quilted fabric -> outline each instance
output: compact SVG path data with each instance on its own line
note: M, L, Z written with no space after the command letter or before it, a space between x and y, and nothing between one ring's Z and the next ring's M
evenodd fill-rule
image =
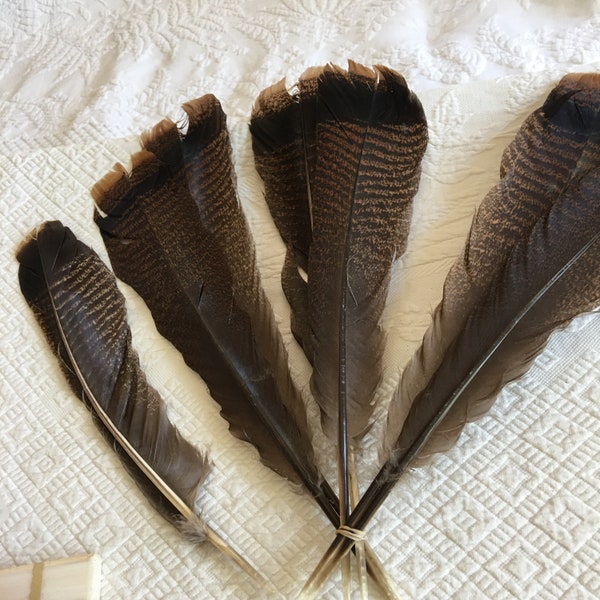
M334 480L330 446L318 429L317 411L308 391L309 369L289 331L289 313L278 280L284 250L264 205L260 182L254 170L247 124L253 100L261 89L285 76L290 83L309 65L353 59L367 64L384 63L404 73L423 102L431 131L407 254L395 268L383 324L388 334L379 422L402 368L418 344L439 297L445 273L460 249L476 206L497 179L500 155L525 116L542 102L550 88L565 72L600 69L600 6L594 1L477 0L366 0L358 6L351 0L188 0L176 2L0 0L0 207L2 211L0 325L0 568L95 551L103 560L102 597L106 599L271 598L210 547L190 545L149 508L93 426L85 409L71 394L18 289L14 252L21 239L42 220L59 218L106 259L101 239L92 221L91 184L138 147L137 135L166 115L180 118L179 103L211 91L220 98L229 117L241 199L255 235L261 269L290 353L292 373L305 392L324 471ZM488 416L467 428L455 450L403 478L372 523L367 535L406 599L588 599L600 597L600 501L598 475L600 452L600 317L589 314L555 336L529 373L506 388ZM312 501L262 466L252 448L232 438L200 379L186 368L180 356L157 333L147 310L133 291L124 286L135 343L149 377L170 404L173 419L191 440L210 451L214 466L205 490L203 515L264 572L284 598L293 598L333 537L331 529ZM376 472L377 424L367 438L359 472L365 485ZM341 598L338 574L323 590L324 599Z

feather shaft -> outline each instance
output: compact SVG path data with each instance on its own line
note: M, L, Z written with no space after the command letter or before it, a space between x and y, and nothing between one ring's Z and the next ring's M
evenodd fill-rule
M486 299L489 287L504 267L513 247L529 236L535 225L547 213L568 187L574 185L581 173L600 161L597 126L594 122L600 95L593 77L568 75L564 77L542 106L528 117L504 153L500 168L501 180L488 194L477 211L463 252L452 268L445 281L443 299L434 312L432 323L425 334L421 346L403 372L401 381L391 401L381 454L382 462L387 459L414 399L427 383L440 364L449 346L464 326L471 312ZM494 394L465 406L461 414L457 412L441 426L425 448L416 465L423 464L433 453L449 449L456 441L464 424L481 416L491 407Z
M382 66L373 71L350 61L348 72L333 66L308 70L300 79L294 96L287 94L282 82L262 92L255 106L250 127L257 169L265 184L266 201L287 248L281 283L292 308L292 330L314 368L310 386L320 407L324 432L337 440L340 527L345 525L350 509L351 446L366 432L374 406L373 396L380 379L384 338L379 323L385 300L393 259L405 252L412 200L417 188L421 162L427 141L426 125L422 107L401 76ZM306 272L307 282L300 278L299 271Z

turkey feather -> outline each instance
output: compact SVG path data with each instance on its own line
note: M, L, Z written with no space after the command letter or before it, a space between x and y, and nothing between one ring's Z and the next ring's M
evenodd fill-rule
M197 541L207 539L216 545L252 575L262 579L246 561L238 555L198 516L201 487L209 471L207 456L184 439L169 419L166 405L157 392L148 384L131 343L131 335L126 318L125 302L116 285L115 278L92 250L77 240L71 231L58 221L45 223L18 250L20 287L56 355L73 391L84 401L104 437L111 443L126 468L153 506L187 536Z
M130 175L120 165L96 185L92 192L102 214L96 215L115 273L138 292L148 305L160 332L176 346L189 366L202 376L229 423L233 434L255 445L266 465L295 482L310 481L314 492L320 488L320 477L316 469L302 401L289 376L286 353L276 327L270 306L261 287L251 238L237 199L225 117L216 98L207 96L184 105L189 124L184 137L173 122L164 121L143 137L144 150L131 158L134 166Z
M265 184L265 198L287 248L281 282L292 309L292 328L313 367L312 389L321 408L324 431L334 438L337 432L340 397L346 398L349 437L360 438L366 431L373 408L373 395L381 375L381 361L384 337L379 324L385 300L392 262L405 251L413 197L417 189L421 163L427 140L426 124L422 106L400 75L382 66L371 70L350 61L349 71L330 66L310 69L301 77L292 95L287 92L282 82L264 91L257 100L250 125L257 169Z
M450 271L445 281L443 299L434 312L432 325L426 332L421 346L403 372L401 383L391 400L386 431L384 437L382 457L387 459L416 395L422 390L445 356L447 349L474 310L489 294L489 287L503 268L513 248L529 235L539 219L544 217L569 186L576 185L582 171L600 163L600 147L596 122L600 91L594 83L596 77L567 75L550 94L543 106L528 117L504 153L500 168L501 180L488 194L477 211L463 252ZM494 398L492 394L466 405L462 416L441 425L422 452L415 465L424 463L432 453L449 449L456 441L464 424L481 416L490 408Z

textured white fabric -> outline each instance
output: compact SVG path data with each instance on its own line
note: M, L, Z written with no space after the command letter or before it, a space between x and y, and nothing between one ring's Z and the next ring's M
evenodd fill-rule
M319 432L315 408L308 394L308 367L289 332L289 313L278 282L284 250L265 208L245 126L258 91L285 76L290 83L309 65L353 59L367 64L383 63L403 72L425 106L431 132L408 252L395 269L384 321L389 338L380 397L384 405L430 319L448 267L461 248L474 210L497 177L500 154L526 115L541 103L552 85L564 72L600 69L600 7L596 1L470 0L335 0L105 1L0 0L0 205L2 212L2 295L0 299L0 568L94 551L103 558L102 595L103 599L270 598L209 546L193 547L148 507L69 390L18 289L15 249L24 236L44 219L60 219L107 258L92 219L91 185L118 161L137 149L137 135L166 115L180 117L179 103L211 91L220 98L229 117L241 197L255 234L261 269L289 349L293 374L306 393L323 470L333 479L331 448ZM600 453L600 316L578 319L567 331L556 335L525 378L505 388L490 414L467 428L455 450L403 478L371 524L368 535L406 599L579 599L600 597L600 502L598 472ZM285 598L293 598L331 540L332 529L309 498L263 467L250 447L232 438L200 379L183 365L181 358L154 330L148 311L133 292L125 286L135 344L152 381L169 403L174 420L192 441L209 449L214 465L203 499L203 515L265 573ZM367 439L360 470L364 486L376 472L377 424ZM323 599L341 598L338 574L323 590Z

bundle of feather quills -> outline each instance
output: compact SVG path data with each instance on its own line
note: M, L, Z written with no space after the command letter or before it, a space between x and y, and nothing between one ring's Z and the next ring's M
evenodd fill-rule
M233 434L255 446L266 466L308 490L337 531L335 540L300 595L313 598L334 567L342 560L345 597L349 595L348 552L356 543L362 596L368 595L363 565L388 599L397 597L393 584L361 533L406 469L455 444L466 422L483 416L506 383L524 374L553 331L600 305L600 76L567 75L522 126L502 157L499 182L487 195L476 213L465 247L446 278L444 294L421 345L406 368L390 403L382 444L380 472L360 498L353 455L371 424L375 394L381 379L385 336L381 323L392 267L406 249L411 213L427 142L426 120L420 102L400 75L387 67L366 68L351 62L347 71L331 66L307 70L290 93L282 82L260 93L249 123L257 170L264 183L266 202L287 249L280 280L291 309L291 328L312 367L311 390L320 410L323 429L337 446L338 495L319 471L304 403L290 374L287 354L261 283L249 228L238 201L225 116L216 98L209 95L186 104L187 132L166 119L142 137L142 150L133 157L130 173L119 165L94 187L95 217L116 275L137 290L149 307L158 328L206 382ZM132 347L123 302L112 276L95 255L59 223L46 224L19 251L21 289L48 338L74 391L89 405L106 437L117 441L117 451L150 500L177 526L194 530L220 546L227 545L197 516L196 493L206 474L206 458L183 439L165 415L164 403L146 382ZM251 573L253 569L229 548L229 553Z

